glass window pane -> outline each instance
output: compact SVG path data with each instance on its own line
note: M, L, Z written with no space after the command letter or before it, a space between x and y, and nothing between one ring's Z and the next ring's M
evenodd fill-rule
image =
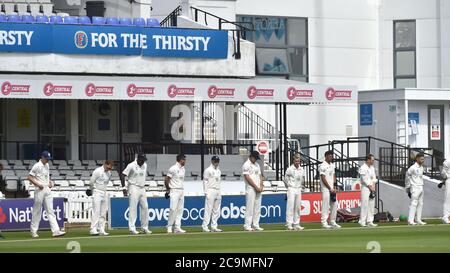
M416 34L415 23L416 22L413 21L409 22L395 22L395 43L396 48L413 47L415 47L416 39Z
M124 105L123 110L124 108L123 117L123 124L126 133L139 133L139 126L138 128L139 122L139 118L138 114L139 114L138 102L125 102Z
M256 55L257 67L258 73L265 74L288 74L289 72L287 56L287 52L286 49L264 48L256 48Z
M287 19L283 18L256 17L254 22L255 26L255 43L259 45L286 45L286 20Z
M41 126L40 124L42 134L52 134L54 131L54 109L52 101L48 100L44 101L41 101L40 104L41 117L40 115L41 122Z
M54 111L55 119L55 131L54 133L58 135L64 135L66 131L66 120L65 105L64 101L60 102L55 102L57 101L54 102L55 108L55 113Z
M395 58L396 64L396 75L400 76L409 75L415 75L415 52L413 51L398 51L400 52L396 52L396 60Z
M406 79L396 79L396 87L394 88L415 88L416 86L416 79L414 78L410 78Z
M252 29L252 24L249 23L253 23L253 17L243 16L238 16L237 18L238 24L239 24L250 29ZM254 42L254 32L252 31L245 32L245 30L242 34L244 39L248 41Z
M291 74L298 75L306 75L308 74L307 67L307 49L303 48L289 48L288 51L289 60L290 64L290 68Z
M287 35L288 39L288 45L293 46L307 46L307 32L306 19L288 19L288 29L287 27L288 33Z

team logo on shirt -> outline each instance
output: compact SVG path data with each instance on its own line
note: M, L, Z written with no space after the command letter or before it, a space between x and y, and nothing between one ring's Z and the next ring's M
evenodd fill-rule
M330 87L326 90L325 95L327 100L342 99L351 99L352 95L352 91L350 90L335 90L334 88Z
M1 85L1 93L4 95L10 95L11 93L24 94L24 93L27 94L30 92L30 85L23 85L11 84L8 80Z

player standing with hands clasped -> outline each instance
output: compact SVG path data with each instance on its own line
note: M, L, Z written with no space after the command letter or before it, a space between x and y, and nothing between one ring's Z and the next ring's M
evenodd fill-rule
M286 220L286 225L288 230L303 230L304 228L300 226L301 195L302 184L305 180L305 173L304 169L300 166L301 158L299 154L296 154L293 159L293 164L286 170L284 182L287 189L287 197Z
M361 166L359 171L361 184L362 184L361 195L361 210L359 224L363 227L376 227L377 225L373 223L374 217L375 199L375 192L376 176L375 169L373 166L374 161L374 157L372 154L368 154L365 159L365 163Z
M441 188L444 184L445 186L445 193L443 209L443 216L442 220L444 224L450 224L449 218L450 208L450 160L446 159L443 164L443 168L441 173L444 180L443 182L439 184L439 188Z
M52 158L50 153L47 151L43 151L41 155L41 159L33 166L28 176L28 179L36 188L34 195L34 201L31 224L30 229L32 238L38 238L39 236L37 233L41 219L42 209L42 205L44 205L50 225L53 237L57 237L65 235L65 232L61 231L58 225L53 209L53 199L51 189L54 185L54 182L49 179L49 162Z
M220 160L218 156L213 156L211 160L211 164L204 172L203 178L204 182L205 201L204 218L202 228L204 232L221 232L222 230L218 228L218 224L217 222L220 216L221 196L220 188L221 172L219 168L219 164ZM211 231L207 228L211 220Z
M143 154L138 154L136 160L128 164L126 168L123 171L121 177L123 187L124 195L129 195L129 230L131 234L135 235L139 234L135 227L137 216L137 205L140 204L140 211L141 231L145 234L149 234L153 233L148 228L149 217L147 198L145 186L145 182L147 173L147 157Z
M183 154L178 154L176 158L177 163L172 166L168 171L167 175L165 179L165 184L167 191L166 196L170 197L170 206L167 229L167 233L185 233L185 230L181 229L181 225L182 215L184 208L184 194L183 187L185 175L185 170L186 156Z
M422 221L421 217L422 213L423 203L423 194L424 196L423 187L424 184L423 179L423 175L424 167L423 169L424 158L424 154L420 153L416 155L415 162L407 171L406 176L405 187L408 195L411 199L409 210L408 225L425 225L426 223Z
M92 204L92 214L90 232L91 235L98 235L105 236L109 235L105 230L105 226L108 204L108 199L107 186L110 180L111 174L111 170L113 169L114 163L112 160L106 160L103 165L95 169L91 177L90 182L90 188L92 192L93 201Z
M248 160L244 163L242 168L245 182L246 182L246 205L245 218L244 231L264 231L259 225L261 205L261 193L263 189L263 179L260 168L259 164L256 162L259 158L259 153L256 151L252 151L250 155Z
M334 164L332 163L333 159L333 152L328 150L325 154L325 159L323 163L319 165L319 169L321 185L322 193L322 210L321 219L322 227L327 229L334 228L341 228L341 226L336 223L338 204L336 196L336 190L334 186L336 181L335 168ZM330 226L327 221L330 216ZM331 208L331 215L330 212L330 206Z

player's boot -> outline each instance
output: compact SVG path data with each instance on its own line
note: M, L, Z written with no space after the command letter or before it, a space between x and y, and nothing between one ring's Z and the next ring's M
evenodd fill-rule
M222 230L216 227L212 227L211 230L213 232L222 232Z
M173 231L172 227L167 227L167 233L170 233L168 234L173 233Z
M416 226L417 224L414 222L408 222L408 225L412 226Z
M254 231L254 229L252 227L244 226L244 231Z
M443 225L444 224L450 224L450 220L449 222L448 218L442 218Z
M358 224L362 227L367 227L367 225L366 224L362 222L358 222Z
M151 232L147 227L145 227L141 229L142 231L142 233L147 234L152 234L152 230Z
M256 231L263 231L264 229L258 226L254 226L253 229Z
M36 233L35 232L31 232L31 237L34 238L39 238L39 235Z
M305 230L303 229L305 228L299 225L294 225L293 229L297 231Z
M97 229L94 229L94 228L90 230L90 235L95 236L99 235L99 231L98 233Z
M294 230L293 226L289 224L287 225L286 226L287 230Z
M423 220L418 220L417 223L419 225L425 225L428 223L421 221Z
M134 235L138 235L140 233L138 232L134 229L130 229L130 234Z
M340 229L342 227L339 225L334 221L333 221L331 222L330 223L332 228Z
M327 223L322 223L322 228L326 229L330 229L333 227L331 226Z
M207 227L203 226L202 227L202 231L205 232L211 232L211 230L206 226Z
M52 234L53 237L60 237L65 235L67 233L62 231L58 231Z
M104 230L100 230L99 233L100 236L107 236L110 234L108 233Z
M176 233L186 233L186 231L180 228L177 228L173 231Z
M374 222L370 222L366 225L369 227L376 227L379 225L372 223Z

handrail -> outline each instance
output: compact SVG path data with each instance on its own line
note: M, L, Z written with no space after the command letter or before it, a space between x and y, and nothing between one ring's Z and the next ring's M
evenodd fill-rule
M167 16L160 22L160 26L162 27L177 26L177 18L181 13L182 9L181 6L179 6Z

